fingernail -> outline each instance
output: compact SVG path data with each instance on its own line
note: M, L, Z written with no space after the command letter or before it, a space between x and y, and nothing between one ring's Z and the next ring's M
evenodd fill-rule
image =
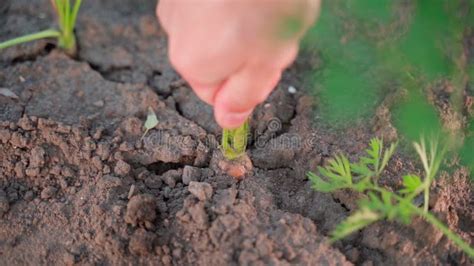
M216 118L217 121L221 127L228 129L236 128L242 125L248 117L250 115L251 111L247 111L249 112L237 113L226 113L221 115L217 115Z

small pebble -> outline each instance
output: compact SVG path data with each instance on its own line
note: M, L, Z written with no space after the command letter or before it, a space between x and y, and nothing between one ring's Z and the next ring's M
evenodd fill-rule
M29 201L33 200L34 198L34 192L32 191L27 191L24 196L24 200Z
M52 186L47 186L49 187L44 188L41 193L41 199L46 200L44 199L48 199L52 197L56 194L57 190L56 188Z
M131 199L135 194L135 190L136 192L135 187L135 186L136 185L132 184L129 191L128 195L128 199Z
M211 198L213 193L213 190L211 185L207 183L203 182L199 182L191 181L188 188L189 192L195 196L201 201L204 201Z
M288 92L291 94L295 94L297 91L295 87L293 86L289 86L288 88Z

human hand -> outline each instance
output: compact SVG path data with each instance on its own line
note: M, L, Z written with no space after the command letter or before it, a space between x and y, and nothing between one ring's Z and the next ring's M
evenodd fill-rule
M216 121L222 128L236 128L244 122L258 104L264 101L279 81L283 70L292 63L296 56L300 39L306 30L314 21L319 12L320 0L161 0L157 7L157 14L162 26L168 34L169 57L171 63L201 99L213 106Z

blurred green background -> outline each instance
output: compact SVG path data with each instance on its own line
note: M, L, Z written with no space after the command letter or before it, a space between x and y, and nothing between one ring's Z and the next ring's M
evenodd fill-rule
M420 136L439 136L455 140L456 145L452 145L452 153L462 164L470 167L474 177L474 106L471 105L474 98L474 0L328 0L323 2L321 14L316 26L311 29L303 41L302 50L307 53L318 53L321 59L308 74L306 84L319 101L316 107L317 118L334 128L349 127L354 123L372 119L377 110L382 104L390 110L390 120L397 131L398 138L406 143L419 140Z

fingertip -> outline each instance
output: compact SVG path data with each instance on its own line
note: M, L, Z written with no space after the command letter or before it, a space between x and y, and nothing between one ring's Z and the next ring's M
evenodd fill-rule
M250 110L243 112L235 113L237 112L230 112L216 107L215 112L215 118L218 124L223 128L228 129L232 129L237 128L243 124L248 118L252 112L252 110Z

